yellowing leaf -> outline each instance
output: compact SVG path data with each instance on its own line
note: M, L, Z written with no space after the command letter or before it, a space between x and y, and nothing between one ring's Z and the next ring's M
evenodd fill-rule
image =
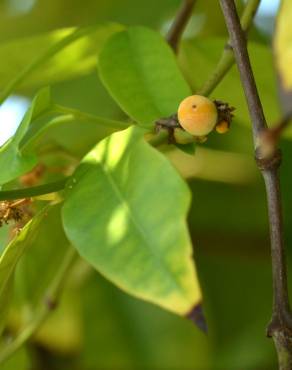
M190 193L187 186L164 156L145 142L141 129L133 127L110 136L97 145L85 158L82 165L77 171L69 186L63 210L63 220L65 231L69 239L83 257L108 279L130 294L157 304L166 309L181 315L187 314L202 299L192 257L192 247L186 223L186 216L190 203Z
M283 86L285 89L290 90L292 89L292 70L291 68L292 62L292 3L290 0L282 0L282 4L280 10L277 21L275 37L274 41L274 45L276 60L276 65L280 75Z

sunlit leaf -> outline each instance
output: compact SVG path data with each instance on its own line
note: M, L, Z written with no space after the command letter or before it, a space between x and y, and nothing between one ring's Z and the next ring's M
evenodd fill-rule
M158 33L143 27L132 27L111 37L100 54L99 63L99 70L101 78L106 87L113 97L125 112L133 119L143 125L153 125L154 121L159 118L168 116L172 114L176 111L181 100L190 94L190 90L180 72L176 63L174 55L170 48Z
M15 40L0 44L0 63L1 67L0 72L0 84L2 89L21 72L44 54L44 60L19 83L18 87L22 89L28 89L38 87L55 82L64 80L85 74L94 68L96 64L96 55L108 37L117 31L120 31L123 27L117 24L110 23L101 25L100 24L79 29L75 28L67 28L61 29L40 35Z
M25 134L32 119L35 119L39 115L47 110L51 103L48 89L42 89L34 99L31 105L17 129L13 137L6 142L0 149L0 166L1 170L0 175L0 185L8 182L14 179L24 173L27 172L36 164L37 160L35 156L31 154L23 154L19 149L20 143Z
M100 143L87 155L68 188L68 192L63 209L63 220L66 234L82 256L107 278L132 295L150 301L178 314L185 315L199 302L201 296L192 258L192 248L185 221L190 202L190 194L188 188L164 156L147 144L143 138L143 132L137 128L130 128L122 132L114 134Z

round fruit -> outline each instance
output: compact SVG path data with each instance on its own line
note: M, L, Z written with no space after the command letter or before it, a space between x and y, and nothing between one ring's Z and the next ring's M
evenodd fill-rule
M203 96L197 95L193 95L184 99L180 104L178 110L178 120L183 129L195 136L204 136L211 132L214 128L217 122L218 116L216 105L209 99Z
M224 121L219 122L216 126L216 128L215 128L218 133L223 134L227 132L228 132L229 128L229 126L228 122L223 120Z

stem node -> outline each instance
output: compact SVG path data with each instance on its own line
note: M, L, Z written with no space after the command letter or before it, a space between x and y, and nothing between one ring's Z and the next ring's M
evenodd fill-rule
M282 158L282 154L280 149L276 149L274 152L272 156L270 156L266 157L261 155L261 148L257 148L255 151L255 158L257 165L260 170L261 171L274 170L278 170L281 164Z

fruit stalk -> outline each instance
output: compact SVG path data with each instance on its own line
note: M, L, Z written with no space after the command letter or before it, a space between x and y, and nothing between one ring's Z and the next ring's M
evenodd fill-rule
M185 0L177 13L175 18L166 36L166 40L175 53L177 52L179 42L188 22L191 17L193 8L195 4L196 0Z
M230 46L230 42L228 41L217 64L215 68L210 75L201 88L199 88L196 92L202 95L209 96L216 87L230 70L234 63L234 57L232 48ZM240 20L242 28L245 32L247 34L257 10L261 0L248 0L243 12Z
M195 0L184 0L182 4L180 9L179 9L173 22L166 36L166 39L168 43L171 47L175 53L177 52L179 43L182 35L187 24L192 14L192 12L195 2Z

